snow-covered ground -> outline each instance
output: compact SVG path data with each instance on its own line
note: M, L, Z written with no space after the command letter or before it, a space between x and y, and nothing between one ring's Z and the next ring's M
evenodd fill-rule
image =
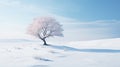
M0 67L120 67L120 38L117 38L113 39L105 39L101 40L85 41L80 41L64 43L52 43L48 46L43 46L37 42L24 42L26 41L20 42L13 42L15 41L9 42L0 42Z

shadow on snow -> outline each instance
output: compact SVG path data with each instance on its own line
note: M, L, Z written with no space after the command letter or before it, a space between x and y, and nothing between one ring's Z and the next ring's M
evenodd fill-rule
M102 53L120 53L120 50L108 49L80 49L66 46L61 46L53 45L49 45L49 47L56 49L69 51L74 51L85 52L89 52Z
M32 65L34 66L29 66L32 67L50 67L47 65Z

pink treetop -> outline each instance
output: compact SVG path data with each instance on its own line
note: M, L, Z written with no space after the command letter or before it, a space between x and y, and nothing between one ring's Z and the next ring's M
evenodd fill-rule
M32 24L30 25L28 29L28 33L37 37L41 39L43 39L54 36L63 36L62 31L63 31L61 23L60 25L59 22L54 19L55 18L49 17L39 17L34 19Z

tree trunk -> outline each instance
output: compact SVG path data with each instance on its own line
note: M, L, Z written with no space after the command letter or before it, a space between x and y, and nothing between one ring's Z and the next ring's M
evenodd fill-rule
M38 33L38 37L45 43L42 45L49 45L45 42L47 41L45 39L47 38L41 38L39 34Z
M43 39L41 40L45 43L42 45L49 45L47 44L45 39Z

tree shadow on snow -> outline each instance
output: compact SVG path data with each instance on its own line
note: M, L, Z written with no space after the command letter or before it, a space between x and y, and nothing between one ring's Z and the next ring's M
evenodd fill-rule
M74 51L85 52L89 52L102 53L120 53L120 50L108 49L80 49L66 46L62 46L54 45L49 45L49 47L56 49L68 51Z

